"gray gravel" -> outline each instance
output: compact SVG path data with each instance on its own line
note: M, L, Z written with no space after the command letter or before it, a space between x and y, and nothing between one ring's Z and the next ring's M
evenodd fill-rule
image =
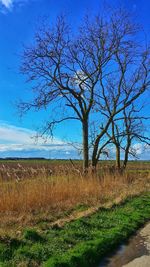
M150 267L150 223L146 225L139 233L140 234L143 239L144 237L144 244L142 244L146 247L147 251L147 255L144 255L140 257L136 258L127 264L122 266L125 267Z

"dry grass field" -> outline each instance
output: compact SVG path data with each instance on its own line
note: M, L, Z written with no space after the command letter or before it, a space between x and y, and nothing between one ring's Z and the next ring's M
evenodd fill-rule
M137 195L150 189L150 166L149 162L130 162L127 172L121 175L116 172L112 171L111 162L106 162L100 163L97 175L93 175L89 174L86 178L80 175L81 166L81 162L75 162L75 165L79 172L67 161L7 161L2 161L0 164L0 236L8 232L15 234L21 230L24 226L36 226L42 224L40 222L51 223L60 218L66 217L72 213L77 213L81 210L85 210L90 207L94 207L98 205L104 205L111 202L112 203L118 202L123 200L129 196Z

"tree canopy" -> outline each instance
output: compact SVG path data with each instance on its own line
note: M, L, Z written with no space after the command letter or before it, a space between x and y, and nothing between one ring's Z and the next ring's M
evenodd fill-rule
M150 51L148 46L139 42L137 37L140 29L133 21L131 16L124 10L119 8L114 10L108 14L96 15L92 17L85 16L81 23L79 28L75 30L67 23L64 16L58 17L54 26L44 25L37 31L32 45L24 49L22 59L21 72L27 77L27 81L31 83L34 94L33 99L27 103L22 101L19 106L22 114L32 108L36 110L49 107L53 102L57 103L57 108L59 111L59 116L46 123L43 133L50 133L55 125L66 120L77 120L81 123L83 140L83 167L85 172L89 166L89 149L92 155L92 168L96 168L97 163L101 154L106 146L111 143L117 138L118 132L114 131L112 136L110 133L115 126L120 117L123 118L125 124L127 125L129 121L128 111L133 104L149 89L150 83Z

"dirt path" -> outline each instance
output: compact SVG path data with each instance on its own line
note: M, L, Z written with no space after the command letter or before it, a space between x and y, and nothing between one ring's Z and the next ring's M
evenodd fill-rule
M116 198L112 201L106 202L105 204L101 204L94 207L88 208L87 210L81 211L76 211L74 212L70 215L64 218L60 219L57 220L57 221L50 223L50 226L63 227L65 224L78 219L92 215L92 214L97 212L100 208L104 208L108 209L112 208L113 205L117 205L121 203L122 199L119 197Z

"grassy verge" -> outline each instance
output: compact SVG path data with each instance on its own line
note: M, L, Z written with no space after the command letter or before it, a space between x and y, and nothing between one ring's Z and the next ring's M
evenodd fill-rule
M73 222L65 224L64 228L54 227L48 228L43 231L39 232L34 229L26 229L20 239L12 239L5 237L0 239L0 267L17 266L26 266L63 267L94 267L103 255L104 255L121 242L129 237L133 233L143 224L150 219L150 194L147 193L137 197L130 198L123 203L110 209L101 209L91 216L82 218Z

